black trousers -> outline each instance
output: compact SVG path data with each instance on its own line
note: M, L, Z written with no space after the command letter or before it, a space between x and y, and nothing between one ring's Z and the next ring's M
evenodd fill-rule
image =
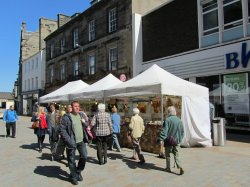
M6 124L6 132L7 136L10 136L10 128L12 131L12 137L15 137L16 135L16 122L9 122L7 123Z
M97 152L97 156L99 163L107 162L107 144L110 138L110 136L97 136L96 139Z
M37 136L38 140L38 146L39 150L42 150L43 146L44 138L45 140L45 135L40 135L42 136Z

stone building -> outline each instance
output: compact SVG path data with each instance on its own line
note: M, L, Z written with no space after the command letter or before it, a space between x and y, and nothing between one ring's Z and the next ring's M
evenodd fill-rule
M44 38L58 28L58 23L57 21L51 20L44 18L40 18L39 21L39 28L36 32L31 32L26 30L26 23L23 22L22 25L21 32L20 47L19 68L17 84L17 96L15 99L16 108L20 114L23 114L23 95L24 95L22 86L23 84L22 76L23 72L22 68L23 62L40 52L45 48L45 45ZM33 97L33 93L29 93L32 100L32 101L37 100L37 96Z
M45 38L46 44L46 94L62 86L67 82L80 79L90 84L111 73L119 78L121 76L124 78L129 79L135 75L134 73L136 68L137 58L140 58L137 45L138 40L137 36L141 26L136 24L136 13L144 14L168 2L170 0L150 0L146 1L136 0L100 0L91 2L92 6L82 13L73 15L67 23Z

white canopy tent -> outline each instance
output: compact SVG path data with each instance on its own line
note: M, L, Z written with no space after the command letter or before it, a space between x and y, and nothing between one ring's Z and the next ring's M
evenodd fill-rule
M77 80L77 81L68 82L67 84L52 92L39 98L39 102L42 103L56 102L61 101L70 101L69 96L69 94L77 91L84 88L88 87L89 85L81 80Z
M203 146L212 146L211 139L209 111L209 97L208 88L186 81L173 75L156 65L154 65L142 73L131 79L126 82L120 84L109 89L105 91L105 97L127 97L143 95L173 95L182 97L182 115L181 117L184 125L185 135L181 145L188 147L200 145Z
M75 92L70 94L69 97L71 100L75 100L75 99L79 100L88 99L103 99L104 97L104 90L106 90L113 86L123 83L121 81L113 75L112 74L108 74L107 76L103 78L89 86L85 88L78 90Z

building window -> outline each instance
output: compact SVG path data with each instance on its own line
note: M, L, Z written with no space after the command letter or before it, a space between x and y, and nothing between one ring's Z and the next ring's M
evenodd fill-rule
M89 56L88 54L88 61L89 71L89 75L91 75L95 74L95 55L94 54L90 54Z
M114 8L110 10L109 13L109 32L113 32L117 30L117 15L116 8Z
M95 21L93 20L89 22L89 41L91 41L95 39Z
M53 83L54 77L54 70L53 66L51 66L50 71L50 83Z
M224 21L224 29L227 29L232 28L237 26L242 25L242 5L241 0L224 0L223 3Z
M78 29L74 29L73 34L73 46L74 48L78 47L78 38L79 40L78 35Z
M118 51L116 46L115 48L110 48L109 51L109 70L117 70L118 55Z
M61 54L64 53L65 47L65 38L62 38L60 41L60 52Z
M27 80L25 80L25 91L27 91Z
M60 75L61 80L64 80L65 78L65 64L62 64L60 68L60 74L61 76Z
M32 84L31 82L32 88L33 91L34 87L34 78L32 78Z
M30 89L30 79L28 79L28 92Z
M32 70L34 70L34 60L32 60Z
M75 77L79 75L79 65L78 61L75 61L74 63L73 72L74 70L73 74Z
M50 58L53 58L54 56L54 44L51 44L50 49Z
M36 77L36 89L38 89L38 77Z
M248 20L250 23L250 0L248 0Z
M217 0L211 0L213 1L209 1L209 2L202 5L203 24L203 35L207 35L213 33L218 32L218 7Z
M36 69L38 69L38 57L36 57Z

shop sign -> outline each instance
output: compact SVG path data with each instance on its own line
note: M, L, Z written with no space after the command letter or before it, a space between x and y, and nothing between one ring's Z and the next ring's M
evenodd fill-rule
M224 82L225 86L223 88L224 104L225 108L224 108L226 113L232 113L249 114L249 105L248 86L248 77L247 73L240 73L242 74L238 74L224 75Z
M122 82L125 82L126 80L127 79L125 74L121 74L119 78Z
M239 67L240 66L240 62L241 62L241 66L244 68L245 68L249 65L248 64L250 57L250 51L247 51L247 43L242 43L241 53L241 57L237 52L228 53L224 56L226 56L226 69L234 69Z

